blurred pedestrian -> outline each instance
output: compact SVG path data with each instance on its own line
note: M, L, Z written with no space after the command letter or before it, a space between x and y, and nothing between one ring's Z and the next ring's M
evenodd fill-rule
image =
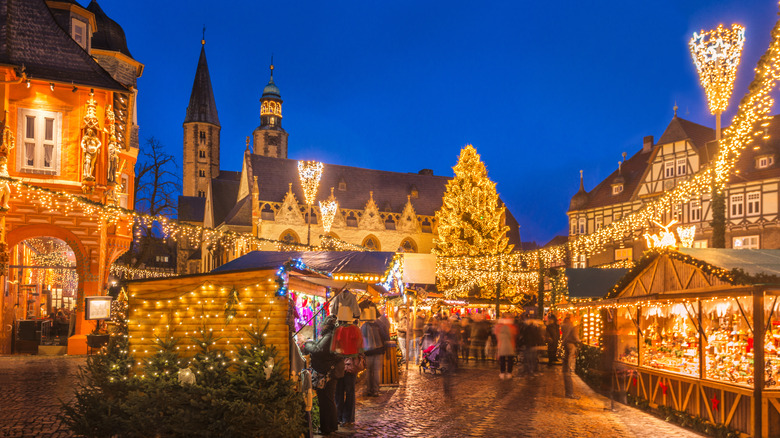
M367 390L366 395L374 397L379 395L379 386L382 370L382 361L385 350L385 344L389 341L389 337L381 325L376 322L376 307L366 307L361 310L361 320L364 321L361 327L361 331L364 343L364 353L366 357L367 385Z
M471 331L473 326L471 317L467 316L461 320L462 327L461 328L461 334L460 343L461 357L467 364L469 359L470 353L470 337Z
M425 324L425 314L423 310L419 309L416 315L410 315L411 330L407 334L408 337L411 332L411 336L408 341L407 349L409 356L409 361L413 364L418 364L420 359L420 344L423 333L423 328Z
M494 330L497 342L496 347L500 372L499 377L502 379L509 379L513 377L512 373L514 358L516 354L516 349L515 340L517 332L513 319L510 314L506 313L498 320Z
M470 340L470 348L475 361L480 360L484 362L486 357L485 350L486 342L490 335L490 326L488 321L486 321L483 314L480 313L475 316L475 320L472 326Z
M548 366L551 366L557 362L558 351L558 347L560 339L560 327L558 323L557 318L553 313L548 313L548 324L546 327L547 353L548 359Z
M398 345L402 353L404 360L408 363L409 358L407 351L407 332L409 328L409 321L407 309L402 308L397 311L395 321L396 319L396 330Z
M561 326L561 341L563 345L564 352L563 357L563 375L565 394L565 398L576 399L580 398L574 394L573 385L573 375L575 371L576 358L577 354L577 347L580 343L578 332L578 328L574 325L571 315L566 315Z
M540 325L542 325L540 320L527 319L525 322L524 335L524 341L526 349L525 354L525 373L530 376L532 375L537 376L540 374L538 368L538 351L544 345L544 341Z

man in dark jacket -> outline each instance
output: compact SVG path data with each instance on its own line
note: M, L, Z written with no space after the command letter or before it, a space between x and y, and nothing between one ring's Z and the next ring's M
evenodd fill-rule
M338 430L338 421L335 395L337 379L344 376L344 361L330 350L336 319L335 315L330 315L324 319L320 327L321 337L316 341L309 340L303 345L302 352L311 355L311 366L318 373L330 376L324 388L316 389L318 402L320 410L320 429L322 435L327 435Z
M548 359L548 366L552 366L557 360L558 345L560 340L560 327L557 321L557 317L551 313L548 316L548 324L546 327L547 349Z

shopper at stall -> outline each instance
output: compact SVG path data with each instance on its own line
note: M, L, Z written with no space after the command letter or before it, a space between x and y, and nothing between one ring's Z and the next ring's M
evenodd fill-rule
M508 379L512 378L513 361L516 354L516 349L515 340L517 331L513 319L510 314L506 313L498 320L494 330L497 342L497 353L500 372L499 377L502 379Z
M420 357L420 343L422 339L423 332L423 328L425 324L425 312L421 309L419 309L414 317L409 318L412 325L411 332L411 337L409 340L407 349L409 353L411 364L418 364Z
M461 323L462 324L461 333L460 343L461 357L467 364L469 359L470 353L470 340L471 330L473 326L471 317L469 316L464 317L466 318L462 318Z
M361 330L364 342L364 353L366 357L367 385L366 396L379 396L379 386L382 370L382 361L385 350L385 344L390 340L388 335L376 321L376 308L371 306L362 308L361 315L361 320L363 323Z
M396 319L396 330L398 345L401 350L404 361L408 362L409 359L407 351L407 332L409 329L409 320L408 316L407 309L402 308L397 311L395 321Z
M558 346L560 339L560 327L558 323L557 318L553 313L548 313L548 323L545 330L546 332L548 366L551 366L557 362L558 350Z
M571 315L566 315L561 326L561 341L563 345L564 352L563 357L563 375L565 394L565 398L575 399L579 399L579 396L574 395L573 384L573 380L572 376L575 371L575 365L577 352L577 348L580 343L577 327L573 323Z
M308 340L301 349L304 354L311 354L311 365L314 371L323 376L322 378L327 380L323 387L318 389L315 385L320 413L320 431L322 435L327 435L338 430L338 420L335 396L337 380L344 376L344 361L337 355L331 352L332 337L336 322L335 314L324 319L320 328L320 338L316 341Z

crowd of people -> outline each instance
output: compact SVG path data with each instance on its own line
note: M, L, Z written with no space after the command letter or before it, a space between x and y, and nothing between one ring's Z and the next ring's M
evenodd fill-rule
M496 320L491 320L487 314L479 312L462 317L458 314L434 313L418 310L416 314L401 308L396 316L398 341L406 362L415 365L421 362L423 353L436 343L443 343L448 353L444 360L449 360L456 366L461 361L466 363L470 361L483 362L495 360L499 366L499 379L512 379L515 362L520 361L520 375L536 376L540 374L539 352L546 350L548 367L558 363L559 347L563 350L563 372L566 397L577 398L573 391L572 375L574 371L577 346L580 342L578 332L572 323L571 317L567 315L561 325L553 312L546 314L545 321L531 318L525 313L505 313Z
M422 310L400 309L395 316L398 346L407 365L418 365L425 360L424 355L438 345L444 353L441 357L447 367L457 367L459 363L496 361L498 365L500 380L513 379L514 364L519 360L520 375L537 377L540 373L539 351L547 350L548 366L558 363L559 347L562 352L564 389L566 398L578 398L573 391L573 378L577 346L580 342L577 329L568 314L561 325L553 312L547 314L544 321L531 318L526 314L503 313L500 318L491 320L487 314L478 312L461 317L456 314L432 313ZM331 308L332 314L322 320L318 339L300 343L301 351L311 356L311 367L314 371L312 381L316 391L320 415L320 434L327 435L337 431L340 426L350 426L355 420L355 391L358 372L366 370L366 397L378 397L385 350L390 343L390 321L370 300L359 303L348 293L334 302ZM361 353L357 355L347 344L353 337L359 339ZM353 335L347 328L355 325L357 333Z

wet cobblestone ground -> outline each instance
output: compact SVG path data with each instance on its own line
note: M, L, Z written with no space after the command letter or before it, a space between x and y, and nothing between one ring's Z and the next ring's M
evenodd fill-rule
M542 367L542 375L537 377L515 377L510 380L499 380L496 364L464 366L449 379L451 398L444 395L445 377L419 374L414 367L401 377L401 384L396 388L384 388L379 398L358 398L355 427L343 428L332 437L598 437L700 437L700 435L665 422L641 411L615 403L615 411L610 410L610 400L594 392L579 379L575 379L575 392L582 397L578 400L564 398L561 366Z
M85 356L63 357L28 356L1 356L0 361L0 437L33 437L56 438L73 436L57 417L62 401L72 401L79 366L85 363Z
M332 437L608 437L696 437L700 435L672 425L638 410L617 404L615 411L608 410L611 401L594 392L577 378L574 386L581 400L563 399L561 367L543 368L540 377L516 377L510 380L499 380L495 364L464 366L449 378L451 398L444 397L444 377L418 373L415 367L402 374L399 387L384 387L379 398L358 397L357 420L354 427L341 430ZM72 400L79 365L85 364L85 357L3 356L0 362L0 437L30 437L59 438L72 436L57 417L62 401Z

